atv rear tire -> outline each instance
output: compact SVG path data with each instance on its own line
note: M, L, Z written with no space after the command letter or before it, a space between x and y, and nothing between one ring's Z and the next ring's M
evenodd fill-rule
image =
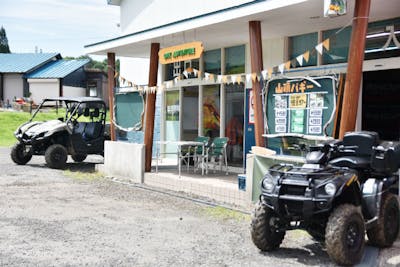
M365 242L364 238L365 234L365 229L364 220L360 208L350 204L344 204L337 207L332 213L329 218L326 228L325 241L327 252L330 258L338 264L341 265L353 265L359 262L363 255Z
M54 144L50 146L46 149L45 155L45 159L46 163L50 168L57 169L61 169L65 168L68 155L66 148L62 145L58 144Z
M367 235L370 242L375 246L383 248L384 247L390 247L394 242L396 240L399 233L399 229L400 225L399 220L399 204L397 198L394 194L389 193L385 193L382 197L380 212L378 220L376 225L367 231Z
M271 251L277 249L280 245L285 235L285 231L278 231L273 224L274 219L275 220L279 218L274 211L270 209L266 206L259 202L258 202L255 207L251 220L251 235L253 243L262 251Z
M82 154L74 154L76 155L71 155L72 159L76 162L81 162L85 160L87 156L88 155Z
M19 165L24 165L31 160L32 156L32 154L28 153L26 153L24 145L20 143L16 143L12 148L11 153L11 158L13 161L15 163Z

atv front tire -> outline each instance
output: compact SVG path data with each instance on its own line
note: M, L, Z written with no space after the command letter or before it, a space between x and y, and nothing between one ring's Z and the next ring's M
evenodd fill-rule
M21 143L17 143L12 147L11 154L11 158L13 161L15 163L19 165L24 165L31 160L32 156L32 154L26 152L25 150L25 146Z
M54 144L50 146L46 149L45 155L45 159L46 163L50 168L57 169L61 169L65 168L68 155L66 148L62 145L58 144Z
M353 265L359 262L363 255L365 242L364 238L365 234L365 229L364 220L360 208L350 204L344 204L337 207L330 216L326 227L325 240L326 247L329 257L339 265Z
M266 206L259 202L258 202L255 207L251 220L251 235L253 243L262 251L271 251L277 249L280 245L285 235L285 231L278 231L274 225L274 221L279 219L275 212Z
M370 242L375 246L383 248L384 247L390 247L394 242L396 240L399 233L399 229L400 225L399 220L399 204L397 198L394 194L390 193L386 193L382 195L382 198L379 217L375 226L367 230L367 235Z
M85 160L87 156L88 155L82 154L76 154L71 156L74 161L77 162L81 162Z

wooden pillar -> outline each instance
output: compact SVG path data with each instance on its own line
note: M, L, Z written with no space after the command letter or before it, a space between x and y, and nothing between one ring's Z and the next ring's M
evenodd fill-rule
M365 42L368 25L368 19L370 7L370 0L356 0L352 28L352 32L349 50L347 72L344 92L341 119L340 125L339 138L343 138L345 132L354 130L356 122L360 89L361 83L363 61L364 61Z
M146 103L145 120L146 118L145 127L144 137L145 151L145 172L151 172L152 151L153 143L154 127L155 109L156 97L156 93L148 92L146 96ZM151 46L150 59L149 80L148 85L149 87L157 85L158 63L158 55L160 44L158 43L152 43Z
M249 24L250 49L251 65L251 73L261 73L263 66L262 44L261 31L261 25L260 21L250 21ZM264 146L264 138L261 136L264 132L264 121L262 105L261 87L260 83L257 81L252 83L252 87L254 98L254 102L255 136L256 146Z
M116 140L115 133L115 126L113 122L114 120L114 89L116 84L115 83L115 53L107 53L108 63L108 94L109 102L110 122L110 130L111 140L114 141Z

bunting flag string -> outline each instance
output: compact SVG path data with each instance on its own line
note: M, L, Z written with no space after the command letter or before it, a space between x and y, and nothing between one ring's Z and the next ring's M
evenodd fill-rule
M259 72L225 75L219 75L202 71L192 68L188 68L172 80L162 82L159 86L138 85L130 81L124 77L120 76L119 72L115 71L114 79L118 77L119 85L123 87L127 86L142 93L155 93L164 91L164 90L173 88L180 80L185 79L195 78L209 82L215 82L227 84L232 83L238 83L239 84L244 82L248 83L271 79L274 74L276 75L280 73L282 76L287 71L298 66L302 67L304 64L309 62L311 56L316 54L317 51L321 56L326 51L330 51L330 40L336 36L329 37L322 42L318 44L311 50L306 51L292 59L282 63L276 66L267 68Z

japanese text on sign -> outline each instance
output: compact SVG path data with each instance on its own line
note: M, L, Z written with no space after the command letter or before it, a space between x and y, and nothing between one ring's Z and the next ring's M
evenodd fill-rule
M287 93L299 93L299 92L303 93L307 90L310 90L314 88L314 85L312 84L306 84L306 81L303 81L299 82L288 82L281 84L283 83L278 83L276 87L275 88L275 92L276 94Z

